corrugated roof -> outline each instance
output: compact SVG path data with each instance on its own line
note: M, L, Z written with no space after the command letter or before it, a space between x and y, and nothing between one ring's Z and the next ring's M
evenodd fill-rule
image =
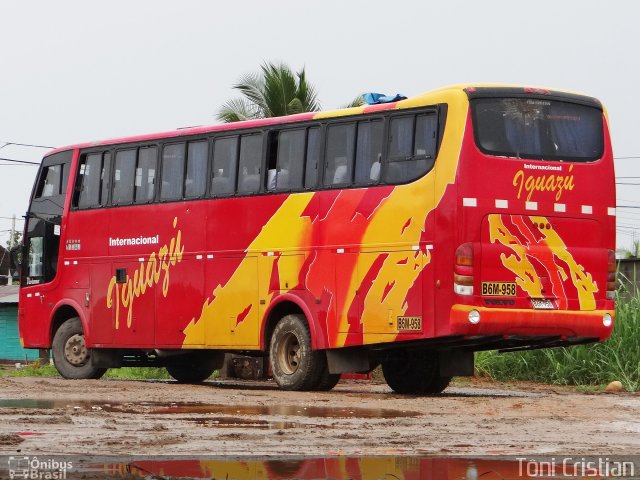
M0 286L0 304L18 304L18 296L19 288L16 284L16 286Z

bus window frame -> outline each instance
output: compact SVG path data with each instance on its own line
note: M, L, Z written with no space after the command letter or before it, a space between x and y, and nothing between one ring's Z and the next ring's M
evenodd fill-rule
M416 181L433 170L438 157L446 124L448 105L443 103L420 107L390 110L323 119L316 119L300 122L291 122L266 126L209 132L204 134L179 136L127 143L104 145L80 149L81 156L97 153L104 155L109 154L108 198L101 205L88 208L80 208L72 203L71 210L83 210L139 206L177 202L249 197L268 195L288 194L318 192L329 190L403 185ZM389 157L389 132L391 119L397 116L414 115L414 130L418 114L436 114L436 125L435 154L432 165L425 173L403 182L389 182L385 180L387 167L392 161ZM137 203L113 204L113 192L116 156L119 151L136 149L136 169L138 164L139 149L155 146L158 150L156 161L157 172L153 200L147 203ZM299 188L269 190L266 185L270 135L279 135L282 131L305 129L303 186ZM324 180L329 126L340 124L354 124L356 129L353 150L354 156L350 182L333 185L325 185ZM355 183L355 164L356 160L359 122L372 122L377 119L383 120L382 158L380 175L377 181ZM261 133L263 141L261 163L261 179L259 191L254 192L238 192L240 144L243 135L256 135ZM185 159L181 199L161 200L159 182L162 178L162 155L166 145L184 143ZM234 185L231 193L214 195L212 189L214 162L215 142L227 138L236 138L236 171L233 179ZM189 143L207 141L207 179L204 193L198 198L184 198ZM307 185L307 173L309 134L312 128L317 128L319 137L317 178L315 185ZM79 164L75 170L74 187L79 171ZM415 142L415 130L413 136Z
M602 122L602 137L604 138L606 130L606 126L604 116L604 112L601 105L581 98L573 98L570 94L566 96L562 95L549 95L523 94L512 92L501 94L499 93L474 95L469 98L469 110L472 124L474 145L482 155L490 157L507 159L511 161L522 161L563 163L578 164L592 164L600 161L603 159L606 149L603 140L602 150L597 158L573 157L570 156L555 158L548 157L544 158L527 154L520 156L511 155L512 152L503 152L488 150L482 146L479 136L477 110L474 106L474 101L478 100L493 99L526 99L567 103L594 109L600 111Z
M162 143L158 157L158 166L159 174L156 178L158 179L157 183L155 203L168 203L182 201L184 200L186 174L187 154L187 147L188 143L185 139L181 141L170 141ZM162 185L164 181L164 153L166 148L182 144L183 165L182 166L182 180L180 190L180 194L178 198L162 199Z

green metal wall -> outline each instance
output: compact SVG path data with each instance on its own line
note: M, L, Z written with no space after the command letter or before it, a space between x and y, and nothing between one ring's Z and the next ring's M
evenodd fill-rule
M21 348L19 338L17 320L17 306L11 305L9 306L0 306L0 360L9 360L23 362L27 360L36 360L39 354L39 350Z

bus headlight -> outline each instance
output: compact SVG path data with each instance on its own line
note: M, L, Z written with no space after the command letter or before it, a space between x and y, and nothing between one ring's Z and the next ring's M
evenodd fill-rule
M613 319L611 315L607 313L603 315L603 325L608 328L609 327L612 325L613 321Z

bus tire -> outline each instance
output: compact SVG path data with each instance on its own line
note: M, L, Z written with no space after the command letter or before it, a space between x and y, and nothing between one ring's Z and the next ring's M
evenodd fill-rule
M339 382L341 378L341 374L331 374L325 359L323 367L316 384L311 390L318 391L329 391L333 389Z
M218 358L214 356L209 356L202 354L191 354L184 357L177 357L173 362L166 365L165 367L171 377L179 383L194 384L203 382L209 378L217 368L219 368L220 363Z
M52 344L52 354L55 367L62 377L68 379L98 379L102 377L107 370L106 368L98 368L94 367L91 361L91 350L86 347L83 328L79 317L72 317L64 322L55 333Z
M290 314L281 318L274 329L271 339L269 355L274 379L281 389L298 391L311 390L318 384L323 365L322 360L322 352L311 350L311 335L305 317L299 314Z
M439 375L439 362L437 353L431 352L424 352L411 355L405 354L398 354L386 359L381 362L383 374L388 386L392 388L396 393L403 394L440 394L449 384L452 377L447 377Z

